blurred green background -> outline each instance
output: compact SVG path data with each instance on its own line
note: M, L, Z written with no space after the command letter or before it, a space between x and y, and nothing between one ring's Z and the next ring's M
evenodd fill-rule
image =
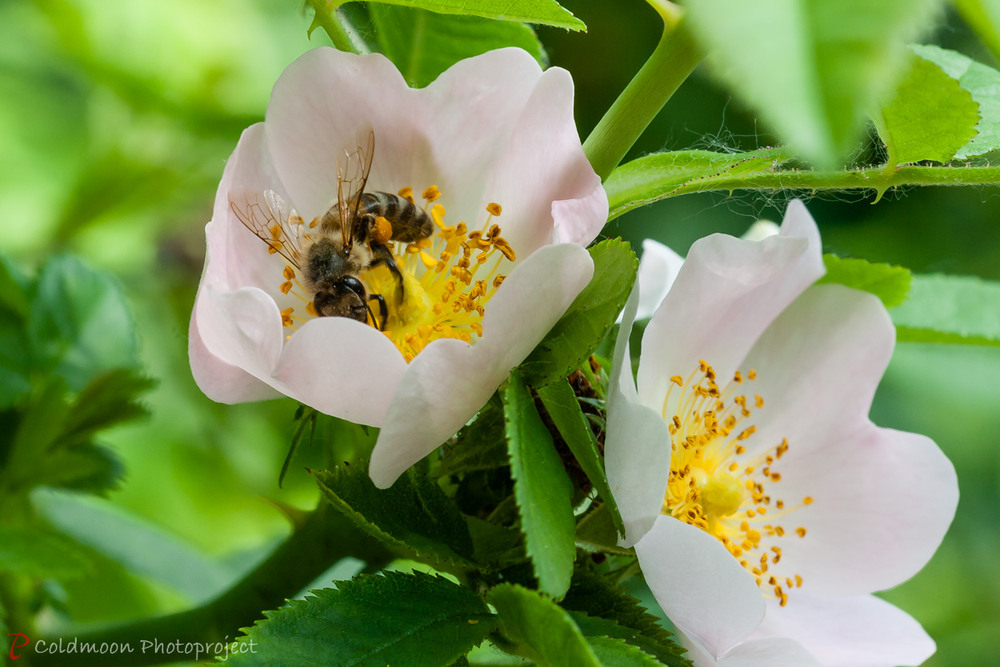
M271 87L282 69L308 48L330 43L320 29L306 37L311 17L295 0L174 0L1 0L0 10L0 249L31 269L54 252L68 250L115 274L124 286L138 323L144 367L159 385L145 397L153 417L109 432L104 440L124 458L128 476L107 502L94 501L94 535L110 520L141 522L150 542L115 546L120 557L103 559L96 577L66 583L56 594L72 621L84 626L181 609L212 595L289 530L279 505L307 508L315 501L313 486L299 458L280 490L276 476L286 451L295 406L290 400L239 406L216 405L200 394L189 373L186 351L187 324L204 256L204 230L224 163L245 127L262 119ZM957 465L962 495L958 515L939 553L918 577L885 596L918 618L940 646L928 665L993 665L1000 621L1000 462L1000 349L905 344L899 347L873 407L874 422L931 435ZM1000 198L993 188L954 188L890 193L875 206L870 195L806 196L828 252L899 264L920 272L947 272L1000 280ZM576 116L584 137L652 50L660 34L656 16L642 1L567 0L563 3L589 26L588 34L539 29L552 63L571 70L578 90ZM665 148L749 149L778 141L699 68L647 131L629 157ZM611 223L604 233L638 243L652 235L683 253L694 240L716 230L739 234L758 216L779 220L789 193L686 196L633 212ZM990 64L997 65L955 17L929 39ZM156 540L168 541L188 559L169 558Z

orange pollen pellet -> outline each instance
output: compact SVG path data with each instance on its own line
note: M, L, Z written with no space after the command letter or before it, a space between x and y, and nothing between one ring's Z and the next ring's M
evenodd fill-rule
M385 244L392 238L392 226L389 220L382 216L376 216L375 223L372 232L372 240L380 244Z

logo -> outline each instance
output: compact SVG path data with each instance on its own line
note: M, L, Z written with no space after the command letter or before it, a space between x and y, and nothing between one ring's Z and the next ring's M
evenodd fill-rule
M10 659L13 661L19 659L22 655L22 649L29 645L31 640L28 636L22 633L9 633L7 636L15 638L10 643Z

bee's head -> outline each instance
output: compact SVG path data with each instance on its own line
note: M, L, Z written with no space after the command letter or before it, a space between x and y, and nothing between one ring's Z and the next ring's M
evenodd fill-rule
M353 276L346 275L321 286L314 296L313 304L316 311L320 316L333 316L348 317L363 322L367 322L368 311L367 300L367 292L362 282Z

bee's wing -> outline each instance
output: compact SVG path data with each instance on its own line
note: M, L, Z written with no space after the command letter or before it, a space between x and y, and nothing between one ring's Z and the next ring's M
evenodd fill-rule
M375 139L373 131L369 131L365 147L359 143L355 152L346 154L345 164L341 166L338 162L338 209L340 214L341 228L346 248L353 244L353 228L357 221L357 214L360 203L360 198L364 191L373 160Z
M245 226L268 246L269 252L281 254L295 269L302 269L303 241L305 236L303 220L296 212L282 197L271 189L262 191L245 191L231 193L229 197L230 206L236 216Z

